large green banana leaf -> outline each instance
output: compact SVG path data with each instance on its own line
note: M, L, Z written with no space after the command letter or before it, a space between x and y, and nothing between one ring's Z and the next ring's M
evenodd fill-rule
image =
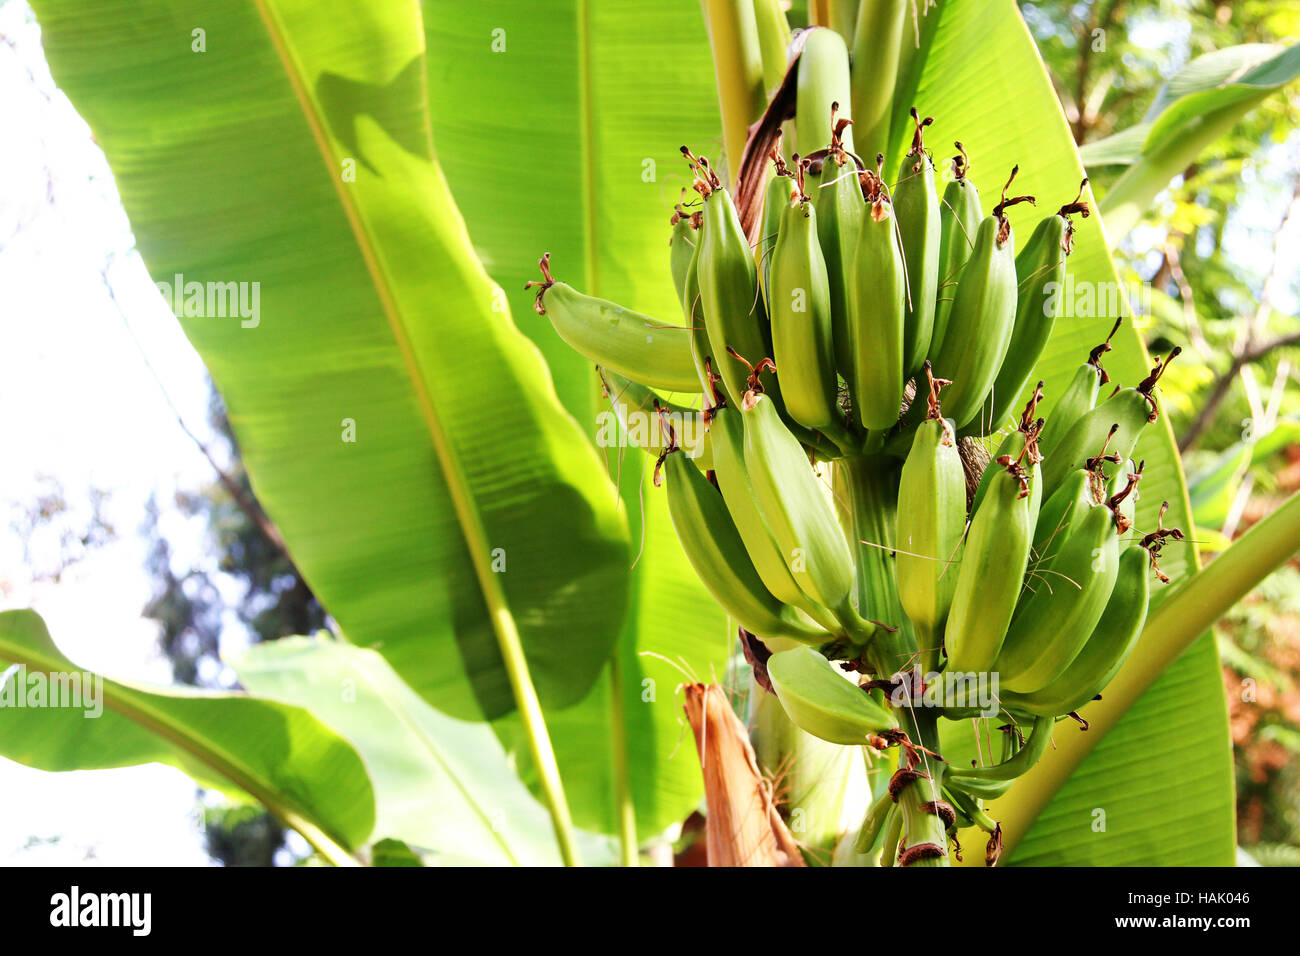
M0 681L7 704L0 708L0 756L46 771L113 768L156 762L176 766L203 784L255 797L287 824L293 826L336 863L348 862L347 853L369 838L375 822L375 799L365 765L351 745L302 707L236 694L142 687L83 672L59 651L40 616L30 610L0 612L0 672L12 665L22 666ZM7 695L30 693L38 686L53 686L50 675L64 681L76 676L82 697L59 697L67 706L52 706L53 694L47 695L41 707L17 706ZM88 696L86 686L102 688Z
M378 653L336 641L299 637L257 645L233 663L241 683L253 694L306 708L357 748L374 786L376 816L374 838L394 838L429 852L429 860L438 864L509 865L559 865L560 859L548 822L546 808L529 793L512 769L507 755L488 724L452 718L434 709L408 688ZM580 857L588 866L613 860L611 838L579 834Z
M416 1L260 0L249 2L36 2L52 74L87 121L110 161L143 258L159 283L258 283L260 309L251 317L186 314L180 320L222 392L257 495L281 530L304 576L352 642L379 650L414 689L445 712L472 718L505 714L516 704L498 645L518 630L541 701L558 707L583 699L599 676L625 617L629 558L625 519L616 509L599 460L556 398L549 374L475 257L434 155L427 118L422 22ZM503 176L525 175L503 158Z
M994 814L1016 824L1007 834L1012 863L1232 864L1234 841L1234 799L1226 707L1214 644L1203 637L1184 652L1149 632L1105 698L1087 708L1094 727L1085 733L1062 724L1055 745L1034 773L994 805ZM973 177L989 211L1015 163L1021 167L1011 193L1038 196L1037 210L1024 204L1008 210L1018 237L1027 238L1037 218L1073 199L1084 174L1064 117L1035 46L1012 0L940 3L926 15L916 60L915 101L922 113L936 118L925 140L938 158L960 139L971 155ZM1137 451L1147 464L1141 487L1137 526L1152 529L1162 500L1172 504L1165 524L1192 530L1185 483L1170 428L1165 420L1147 428ZM1060 319L1038 370L1046 385L1046 413L1075 368L1106 335L1117 313L1109 311L1099 315L1067 314ZM1068 263L1077 289L1106 289L1118 283L1099 216L1076 220L1075 250ZM1117 384L1133 385L1148 373L1148 360L1139 332L1129 322L1117 334L1104 364ZM1167 547L1162 565L1177 582L1195 571L1195 549L1190 540ZM908 103L899 102L894 129L903 129Z
M678 148L686 143L714 156L721 138L710 60L698 0L632 0L596 4L573 0L545 3L499 0L470 4L425 0L430 108L438 154L484 266L508 293L521 325L545 353L565 405L593 435L603 402L590 364L561 341L544 318L534 315L524 282L538 278L536 259L549 250L556 278L674 323L682 321L668 272L669 215L689 180ZM661 491L648 478L649 463L637 450L603 449L612 476L621 477L622 499L633 527L632 613L620 644L617 703L608 686L599 685L582 705L547 717L578 824L607 830L614 813L613 706L625 721L631 791L640 833L649 835L682 818L700 800L701 780L693 752L683 741L682 714L674 688L684 679L676 667L642 650L676 661L705 680L723 676L729 638L722 614L688 566L671 529Z

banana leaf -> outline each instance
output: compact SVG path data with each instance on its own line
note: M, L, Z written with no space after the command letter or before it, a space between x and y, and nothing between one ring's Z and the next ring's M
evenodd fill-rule
M424 46L419 7L413 0L356 3L271 0L251 2L36 2L52 74L88 123L109 159L142 256L156 281L168 284L183 327L221 390L257 496L280 529L303 576L353 643L380 651L410 686L444 712L468 719L501 716L517 705L500 647L518 632L537 693L545 705L564 706L582 699L600 677L627 611L628 536L604 478L604 467L560 403L540 354L514 326L505 300L477 260L433 152L426 106ZM219 291L236 285L250 307L231 315Z
M0 681L0 755L28 766L50 772L123 767L155 762L176 766L203 785L259 800L284 823L299 830L318 850L337 863L352 862L348 854L368 839L375 822L374 793L362 759L349 743L302 707L239 694L147 687L82 671L59 651L40 616L30 610L0 611L0 669L12 667ZM46 694L40 707L30 706L36 686L54 687L59 680L59 706L54 706L54 692ZM20 706L10 696L26 694L28 706Z
M1186 649L1166 647L1158 635L1146 633L1111 692L1087 709L1093 728L1085 733L1060 724L1052 751L990 811L1009 824L1007 861L1013 864L1162 864L1231 865L1234 857L1234 792L1226 707L1215 646L1207 635ZM954 140L961 140L972 158L972 177L989 212L1015 164L1020 166L1012 192L1037 196L1037 208L1020 204L1008 212L1020 242L1027 238L1037 219L1074 198L1084 172L1067 123L1030 34L1012 0L943 3L926 13L910 81L920 113L936 117L925 141L940 157ZM1189 539L1165 550L1162 566L1176 583L1196 571L1195 539L1185 482L1171 429L1164 418L1145 430L1135 456L1146 460L1136 526L1150 531L1163 500L1172 503L1165 525L1183 527ZM1045 413L1090 349L1104 339L1119 312L1115 308L1087 310L1081 296L1066 306L1037 370L1046 383ZM1094 303L1111 297L1127 315L1127 298L1108 254L1103 217L1076 218L1075 252L1068 258L1076 289L1091 288ZM1117 384L1134 385L1148 373L1150 361L1138 331L1127 322L1115 337L1104 364ZM903 129L908 102L898 102L894 129ZM1167 592L1157 588L1153 600L1158 604ZM966 862L983 864L970 852Z
M590 363L562 342L544 318L534 315L526 281L539 278L537 259L549 250L555 276L579 288L675 324L684 321L669 276L669 217L690 179L678 148L684 144L716 157L721 142L710 55L698 0L637 0L598 5L570 0L543 4L506 0L472 4L425 0L429 102L439 157L484 267L506 292L523 329L545 354L564 404L592 437L598 433L596 416L607 408ZM671 527L662 493L650 480L651 463L637 449L601 448L609 473L619 484L635 552L630 616L619 643L616 701L611 682L602 682L577 707L548 712L548 721L577 824L608 831L615 825L619 750L624 752L638 832L647 837L682 819L702 797L702 778L684 734L678 687L686 670L705 680L724 675L730 639L724 616L687 564ZM514 732L513 719L499 726L507 741ZM623 722L623 748L612 730Z
M419 849L428 865L558 865L561 860L549 831L546 808L529 793L511 768L509 757L487 723L456 720L436 710L411 691L377 652L322 638L295 637L254 646L232 663L242 684L254 695L306 708L355 747L367 767L374 789L376 815L372 853L378 857L387 839ZM589 866L614 859L611 840L578 833L581 860Z

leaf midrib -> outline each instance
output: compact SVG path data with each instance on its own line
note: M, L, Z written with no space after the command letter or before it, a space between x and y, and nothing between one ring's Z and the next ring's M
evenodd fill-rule
M138 698L131 688L98 674L103 683L105 706L196 759L253 796L286 824L300 833L335 865L350 865L356 862L346 850L342 840L311 821L311 811L289 799L285 799L268 783L263 785L259 774L229 752L192 734L165 714ZM0 656L41 672L52 673L65 669L71 662L48 657L0 636Z
M321 116L302 83L302 70L285 40L280 26L266 0L254 0L266 30L325 166L326 174L336 193L405 366L432 444L441 465L445 481L493 627L499 639L508 640L500 631L507 626L517 640L517 629L502 586L488 564L489 544L480 513L474 503L463 466L451 443L430 395L423 372L408 335L390 283L376 251L376 244L366 227L358 208L339 177L333 175L333 155Z

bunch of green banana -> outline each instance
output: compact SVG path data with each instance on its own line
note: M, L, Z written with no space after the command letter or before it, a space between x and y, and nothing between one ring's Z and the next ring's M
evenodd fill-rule
M1039 222L1018 252L1008 210L1033 198L1008 195L1017 167L987 216L968 173L971 164L961 143L942 191L922 137L931 120L912 109L912 140L891 190L883 154L868 166L854 151L850 96L872 107L872 138L893 122L869 86L855 90L845 43L834 31L816 28L801 36L790 165L777 142L763 163L746 154L753 177L726 189L707 159L684 148L696 194L675 206L668 264L685 324L669 325L553 281L544 256L536 306L567 342L598 365L606 396L633 443L659 455L671 519L684 554L718 604L771 653L765 664L772 692L794 726L835 745L898 748L899 766L889 793L874 802L857 841L860 853L880 851L886 865L946 862L945 836L971 825L989 832L988 858L995 861L1002 833L980 802L1003 794L1049 747L1054 723L1100 695L1129 657L1143 627L1160 547L1178 531L1137 529L1138 437L1157 412L1154 390L1174 351L1139 384L1104 395L1106 341L1095 347L1059 394L1046 395L1034 372L1059 314L1077 217L1090 215L1083 193ZM938 719L995 718L1006 723L1001 760L978 769L948 767L938 754ZM993 707L929 697L935 675L996 679ZM871 48L870 23L900 23L892 0L860 30L855 47ZM976 483L977 438L997 449ZM631 436L647 417L663 422L658 434ZM867 675L858 687L845 673Z
M1118 570L1118 535L1114 512L1106 503L1092 505L1066 528L1050 569L1025 585L1027 593L1017 607L994 665L1004 690L1028 693L1048 685L1069 665L1096 626L1110 596Z

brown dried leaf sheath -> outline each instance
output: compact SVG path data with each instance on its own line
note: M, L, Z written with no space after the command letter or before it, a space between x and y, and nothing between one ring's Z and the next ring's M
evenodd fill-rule
M687 684L684 688L684 708L694 734L703 774L707 809L706 840L709 865L728 867L773 866L805 866L804 859L776 808L769 784L760 772L744 726L733 711L722 688L715 684Z

